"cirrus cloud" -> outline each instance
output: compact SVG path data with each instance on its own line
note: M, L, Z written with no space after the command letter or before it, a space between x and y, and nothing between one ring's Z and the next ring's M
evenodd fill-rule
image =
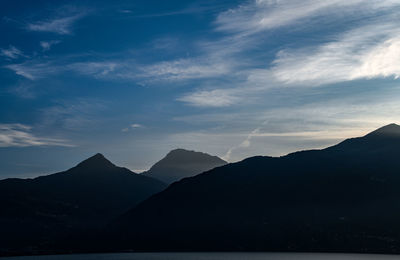
M22 51L15 47L16 46L10 45L8 49L0 49L0 55L7 58L12 59L16 59L20 57L25 57L25 56Z
M85 13L80 13L69 16L61 17L60 17L32 23L29 23L26 27L26 29L30 31L41 32L49 32L58 34L63 35L67 35L72 33L72 27L75 22L83 17L84 17Z
M73 145L68 143L66 140L54 138L49 138L41 137L37 136L32 133L32 127L22 124L0 124L0 147L17 147L40 146L57 146L72 147Z
M339 35L335 41L323 44L315 48L303 48L292 50L283 50L278 53L271 70L266 70L265 73L269 76L271 71L273 77L278 81L289 84L307 84L318 85L363 79L391 77L398 78L400 74L400 43L399 30L397 24L392 21L385 22L369 25L354 29Z

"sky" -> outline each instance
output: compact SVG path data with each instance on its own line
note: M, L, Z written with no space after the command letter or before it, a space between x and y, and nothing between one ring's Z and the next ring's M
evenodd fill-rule
M0 21L0 178L37 176L67 169L99 151L116 164L139 172L147 169L172 149L182 148L210 153L232 162L256 155L278 156L299 150L322 148L339 142L346 138L360 136L388 123L400 123L400 0L255 0L251 1L205 0L67 1L1 0Z

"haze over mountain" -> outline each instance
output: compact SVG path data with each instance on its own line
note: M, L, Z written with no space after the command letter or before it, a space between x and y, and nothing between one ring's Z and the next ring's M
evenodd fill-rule
M220 166L227 164L227 162L223 160L216 156L212 156L208 154L200 152L190 151L183 149L176 149L169 152L166 156L151 167L150 170L144 173L143 174L160 180L164 182L169 184L176 181L186 177L190 177L203 172L214 168Z
M51 252L56 250L56 245L60 240L67 239L70 235L98 228L151 195L164 189L166 184L147 176L136 174L125 168L116 166L100 154L97 154L66 171L30 179L8 179L0 181L0 254L6 254L6 252L30 253L38 251Z
M399 162L400 142L400 126L393 124L381 128L362 137L348 139L337 145L321 150L302 151L275 158L264 156L252 157L239 162L216 168L196 176L184 179L171 185L165 190L153 196L125 214L110 226L107 235L112 235L113 248L124 249L161 251L220 251L243 250L292 251L371 252L400 253L400 166Z

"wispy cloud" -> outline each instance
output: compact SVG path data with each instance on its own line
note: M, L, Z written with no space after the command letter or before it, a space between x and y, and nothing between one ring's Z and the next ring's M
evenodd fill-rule
M76 131L93 130L98 123L99 123L99 119L98 115L107 110L107 103L102 100L94 99L89 99L79 98L81 99L67 100L59 100L52 106L41 109L41 126L48 128L54 128L61 129L69 131Z
M0 147L16 147L39 146L62 146L69 147L73 146L63 139L47 138L35 136L32 132L32 128L29 126L21 124L0 124Z
M286 87L291 85L307 87L361 79L392 77L397 78L400 74L400 42L398 25L397 12L400 8L400 3L396 1L371 1L367 3L361 0L349 0L320 1L308 0L299 2L286 0L278 1L258 0L251 1L220 14L215 22L216 30L227 33L221 39L203 45L204 50L201 59L218 56L222 64L234 64L227 67L229 72L223 74L242 79L213 89L208 88L187 94L177 99L190 105L215 107L235 105L251 96L258 95L262 92L270 89L282 87L283 82ZM304 44L288 45L292 47L279 50L272 61L262 60L263 56L259 49L262 43L272 42L263 32L277 30L289 25L297 30L309 31L313 28L324 26L332 27L335 21L349 19L358 19L357 22L340 25L328 35L321 35L321 39ZM251 54L251 48L257 49L258 56L249 61L245 57Z
M66 72L71 72L100 79L115 80L127 80L136 82L151 83L178 81L197 79L214 78L228 73L232 64L221 62L216 62L200 60L195 61L188 59L182 59L170 61L164 61L149 65L143 65L129 58L100 61L95 60L91 61L77 62L59 58L61 59L44 61L41 59L33 59L22 63L5 65L4 67L13 71L18 75L31 80L34 80Z
M132 124L128 127L122 129L122 132L127 132L131 130L142 128L143 128L145 127L141 124L135 123L133 124Z
M51 62L42 62L34 60L30 60L22 63L16 64L11 64L4 66L4 67L13 71L18 75L28 79L30 80L34 80L39 79L45 77L49 75L55 74L66 69L58 65Z
M22 82L12 87L9 92L21 98L26 99L32 99L36 97L36 94L34 90L34 86L33 85L28 83L29 82Z
M133 14L133 17L140 18L145 18L162 17L166 16L185 15L192 15L198 13L214 12L220 10L225 7L224 3L212 2L209 3L205 2L204 3L196 4L198 3L193 4L182 9L163 12L158 13L140 14ZM130 10L120 10L120 12L127 13L135 13Z
M101 61L76 62L70 61L67 59L50 60L44 61L41 58L28 60L22 63L5 65L4 67L13 71L18 75L30 80L35 80L56 75L62 73L69 71L78 74L95 77L96 78L103 78L114 72L117 67L121 65L116 62L110 61L101 62ZM113 79L124 75L124 74L120 75L111 75Z
M228 89L229 90L219 89L218 89L208 91L204 90L200 90L183 96L177 99L178 100L189 104L193 106L204 107L224 107L229 106L237 102L238 102L239 98L232 93L232 90Z
M20 57L25 57L25 56L22 51L18 49L14 46L10 45L8 49L0 49L0 55L7 58L12 59L16 59Z
M372 0L367 3L363 0L333 0L329 1L319 0L307 0L301 1L281 0L277 1L265 0L254 0L222 13L218 17L216 21L217 29L223 31L238 32L246 34L250 34L259 32L263 30L267 30L290 25L297 22L309 23L313 20L319 22L315 18L321 17L324 19L334 19L338 14L341 18L345 14L350 14L354 15L355 10L358 16L379 10L384 10L400 4L398 2L390 0Z
M26 26L27 30L31 31L42 32L49 32L58 34L63 35L67 35L72 33L72 27L75 22L85 16L85 15L84 11L80 13L68 16L60 17L32 23L30 23Z
M118 11L121 13L129 14L132 13L132 10L126 9L122 9Z
M131 126L130 127L135 129L136 128L140 128L145 127L143 125L135 123L136 124L131 124Z
M292 84L308 84L319 85L359 79L363 79L391 77L398 78L400 75L400 39L399 35L400 31L396 23L392 22L385 22L365 26L351 30L337 37L337 40L324 44L315 48L304 48L293 50L284 50L278 53L277 58L273 63L274 65L271 71L265 71L267 77L272 75L277 81Z
M62 41L57 40L54 40L50 41L42 41L40 42L40 46L41 46L43 51L47 51L51 49L52 46L61 42Z
M238 7L221 13L213 24L218 36L213 40L196 41L192 47L197 50L195 55L166 60L161 60L143 64L129 55L100 59L73 60L63 59L44 61L40 59L4 66L21 76L33 80L66 72L71 72L99 79L114 80L126 80L145 84L172 83L177 82L189 85L193 88L175 99L192 106L203 107L225 107L243 103L250 96L256 96L262 91L281 86L300 86L313 86L353 80L386 77L397 78L400 74L400 39L395 12L400 9L400 3L391 0L371 1L367 4L361 0L347 0L319 1L312 0L300 1L280 0L282 1L258 0L246 2ZM266 30L274 31L289 25L298 30L311 29L319 19L331 21L330 25L339 18L346 19L350 13L357 22L339 26L327 36L323 34L318 41L311 41L311 45L298 44L279 50L262 49L262 45L275 40L264 36ZM62 22L47 21L47 24L61 24L59 33L69 32L73 22L85 14L79 13ZM43 50L49 49L54 42L42 42ZM277 53L266 58L262 50ZM220 83L210 83L209 79L223 79Z
M158 80L182 80L189 79L210 78L218 76L225 74L230 71L230 63L225 63L219 62L212 58L208 60L196 59L180 59L169 61L165 61L157 63L152 65L146 66L141 69L143 72L140 77L152 78Z
M247 136L239 145L231 147L222 158L227 161L230 161L231 159L232 154L236 149L241 148L246 148L250 146L251 144L251 139L259 133L260 129L261 128L257 128L253 130L247 135Z
M89 61L87 62L82 62L72 63L66 66L65 70L71 70L79 74L87 75L95 77L104 77L108 75L113 73L119 66L121 66L118 61L109 61L101 62Z

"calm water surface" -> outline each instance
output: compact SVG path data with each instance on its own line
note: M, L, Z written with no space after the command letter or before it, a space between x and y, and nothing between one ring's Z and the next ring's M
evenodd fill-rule
M348 254L322 254L300 253L120 253L118 254L98 254L76 255L37 256L21 257L11 257L1 258L1 260L9 259L12 260L104 260L108 259L113 260L309 260L307 259L314 260L320 259L325 260L358 260L389 259L387 260L396 259L400 259L400 256L378 255Z

